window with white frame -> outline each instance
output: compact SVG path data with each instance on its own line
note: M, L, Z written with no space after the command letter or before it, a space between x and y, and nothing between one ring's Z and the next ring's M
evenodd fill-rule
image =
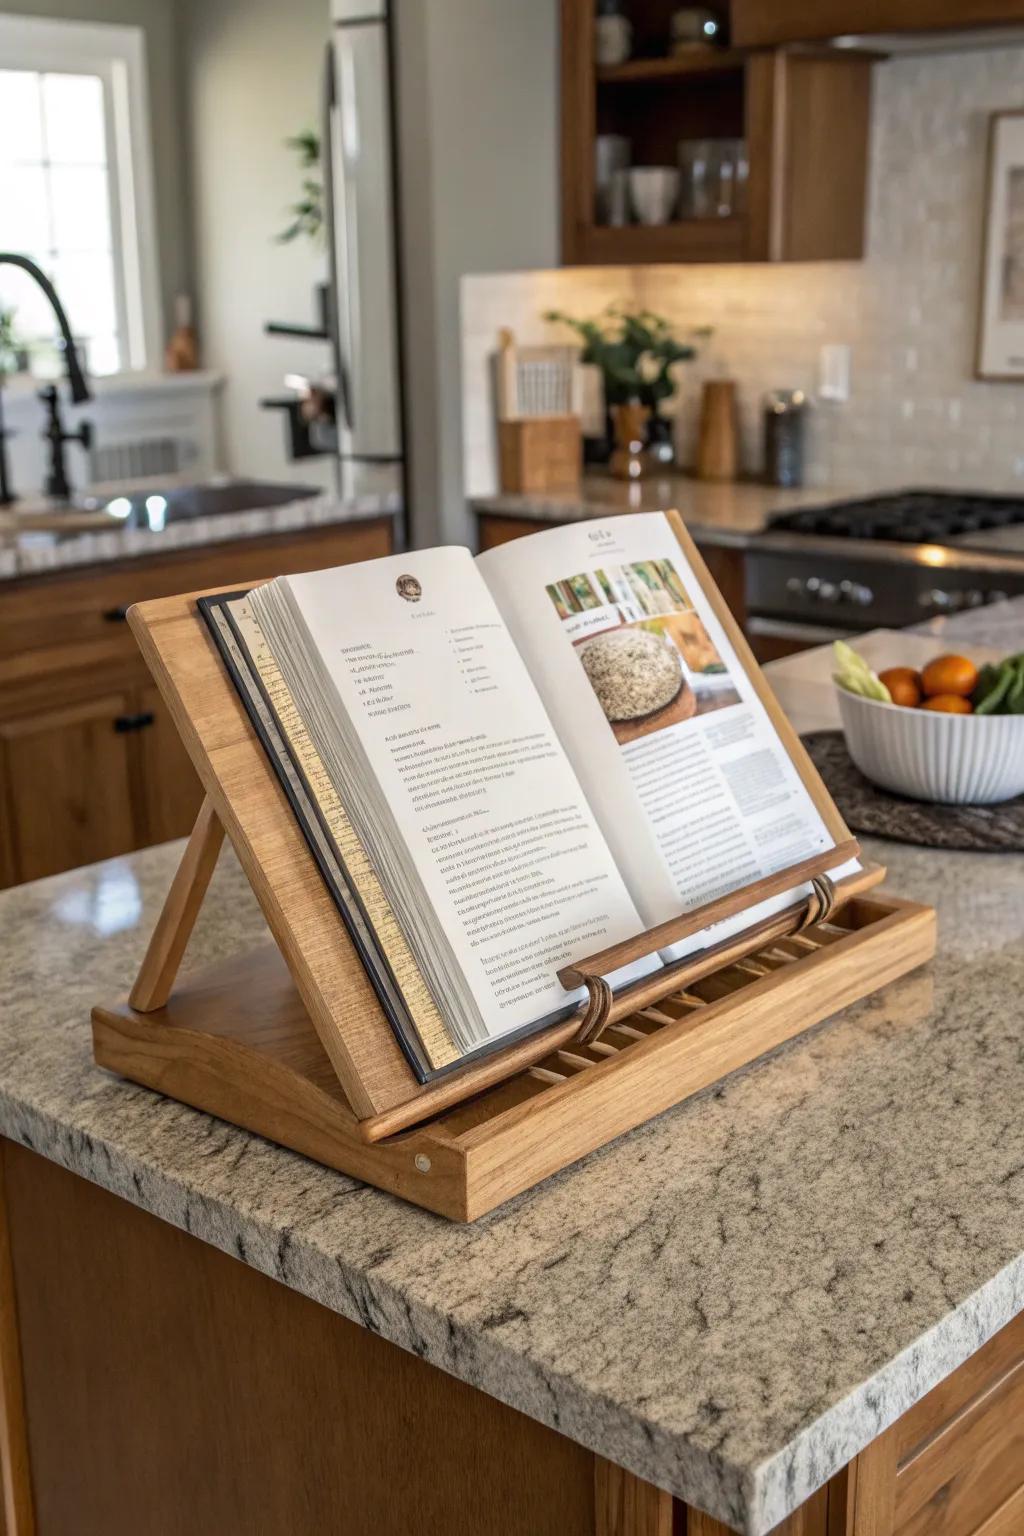
M85 367L97 375L158 367L162 337L143 33L139 28L0 15L0 250L30 257L50 277L64 306ZM28 274L9 265L0 265L0 310L14 310L12 328L17 344L28 349L39 371L46 372L46 353L56 348L56 326L47 302Z

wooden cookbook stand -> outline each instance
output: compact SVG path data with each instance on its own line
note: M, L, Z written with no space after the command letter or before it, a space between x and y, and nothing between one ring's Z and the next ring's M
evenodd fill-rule
M857 851L799 742L780 713L729 614L719 611L837 843L826 853L562 971L567 986L586 982L590 1000L577 1016L424 1085L417 1080L405 1059L279 783L192 598L161 599L132 609L128 617L205 787L206 796L128 1002L93 1010L94 1055L99 1065L455 1220L471 1220L915 967L935 950L932 909L871 892L885 871L867 868L833 886L818 879L812 896L743 934L646 978L612 998L601 974L839 865ZM226 832L266 918L274 942L238 957L177 974ZM704 580L703 566L687 538L687 554Z

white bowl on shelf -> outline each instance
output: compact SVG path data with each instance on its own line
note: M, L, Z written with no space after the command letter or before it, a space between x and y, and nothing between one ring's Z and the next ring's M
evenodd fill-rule
M959 715L897 706L863 698L836 685L839 708L850 758L866 777L883 788L914 799L936 803L978 805L996 804L1024 793L1024 715Z

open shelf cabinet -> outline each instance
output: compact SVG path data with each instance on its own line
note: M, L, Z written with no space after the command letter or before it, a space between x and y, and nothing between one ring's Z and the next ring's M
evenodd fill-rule
M621 65L598 68L594 52L595 0L562 0L562 259L564 265L859 259L864 249L872 56L847 49L708 49L674 58L665 56L674 0L633 0L628 11L634 26L634 57ZM739 209L733 216L678 220L663 225L610 227L597 222L594 143L600 134L619 134L630 140L632 165L677 166L679 142L686 139L746 139L749 177Z

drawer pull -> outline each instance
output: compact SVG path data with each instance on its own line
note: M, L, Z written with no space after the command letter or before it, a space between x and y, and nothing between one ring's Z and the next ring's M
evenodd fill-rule
M143 712L131 715L126 715L115 718L113 726L116 733L126 733L140 730L151 726L155 720L155 715L151 712Z
M103 611L102 617L105 621L114 623L121 622L126 622L130 604L124 604Z

